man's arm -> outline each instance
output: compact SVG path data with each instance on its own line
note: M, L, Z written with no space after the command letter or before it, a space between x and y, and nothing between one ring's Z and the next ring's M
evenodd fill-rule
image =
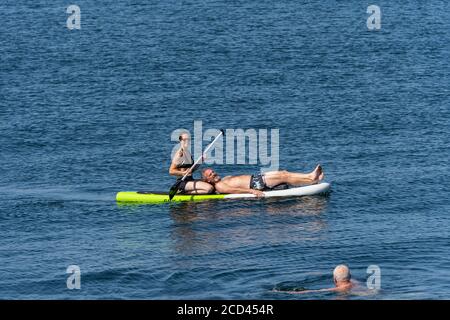
M286 293L295 294L314 293L323 292L330 292L337 291L336 288L327 288L325 289L308 290L300 291L289 291Z
M215 184L215 189L220 193L226 193L237 194L246 193L253 194L259 197L263 197L264 193L261 191L248 188L241 188L229 186L229 185L222 181L220 182Z
M285 293L292 294L298 294L313 293L324 292L328 292L337 291L337 288L328 288L324 289L311 290L295 291L284 291L276 290L275 292Z

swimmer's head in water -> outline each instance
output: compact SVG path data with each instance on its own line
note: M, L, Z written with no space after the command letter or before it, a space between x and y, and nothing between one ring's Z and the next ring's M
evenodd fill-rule
M351 274L349 268L345 265L339 265L334 269L333 274L333 278L335 283L340 282L347 282L351 280Z

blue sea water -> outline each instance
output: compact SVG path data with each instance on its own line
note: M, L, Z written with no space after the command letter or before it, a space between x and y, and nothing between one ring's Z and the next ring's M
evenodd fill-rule
M0 69L0 299L450 299L450 240L449 157L450 135L450 4L446 1L376 1L382 12L381 30L369 31L366 24L368 1L110 1L1 1ZM122 190L168 190L174 181L168 174L172 147L171 134L177 128L193 129L194 121L202 121L204 128L278 128L280 133L280 167L293 171L310 171L320 162L333 189L329 196L249 201L233 201L137 206L118 206L114 194ZM273 288L288 287L326 288L332 285L332 269L343 262L351 268L354 278L365 284L369 264L381 267L381 290L364 295L322 293L297 295L273 292ZM68 4L77 4L81 10L81 30L69 30L66 26ZM68 265L78 265L81 270L81 290L69 290L66 285ZM215 165L221 174L254 173L260 165Z

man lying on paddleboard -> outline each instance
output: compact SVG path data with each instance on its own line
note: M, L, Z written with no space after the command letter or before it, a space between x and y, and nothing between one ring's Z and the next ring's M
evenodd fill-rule
M317 183L325 177L321 166L318 165L312 172L306 174L283 171L273 171L251 175L229 176L222 178L211 168L207 168L202 171L202 177L204 181L214 186L215 190L219 193L227 194L246 193L251 193L258 197L263 197L264 195L263 191L271 190L273 188L279 185L284 184L292 185L311 184Z

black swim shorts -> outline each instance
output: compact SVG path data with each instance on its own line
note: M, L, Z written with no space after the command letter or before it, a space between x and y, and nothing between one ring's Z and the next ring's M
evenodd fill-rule
M268 189L264 179L264 175L260 173L259 173L252 175L250 181L250 189L258 190L263 191Z
M194 181L194 178L191 176L187 176L180 184L178 188L179 192L181 193L185 193L185 191L186 183L190 181ZM178 181L182 179L183 178L179 178L179 179L176 180Z

